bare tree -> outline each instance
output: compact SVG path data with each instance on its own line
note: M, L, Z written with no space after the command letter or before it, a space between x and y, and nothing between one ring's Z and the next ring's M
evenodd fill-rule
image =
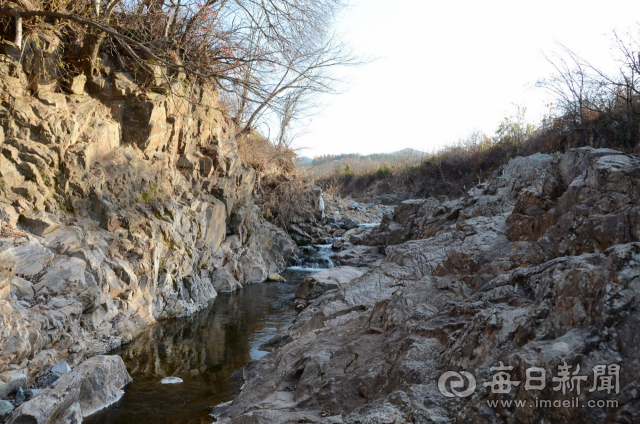
M300 89L285 95L282 105L282 111L279 115L279 128L278 135L276 139L276 146L289 146L295 137L291 135L290 129L292 124L298 113L305 91L304 89Z
M581 144L615 145L627 150L632 149L640 140L640 44L637 36L630 34L621 35L614 33L618 68L616 73L605 72L562 45L562 52L548 59L556 71L555 75L537 82L537 86L546 89L556 96L561 115L556 121L564 123L561 129L564 137L577 135L581 140Z
M331 31L335 15L344 5L342 0L132 0L105 0L54 2L38 0L16 0L0 6L0 17L12 17L15 22L15 45L22 46L22 22L38 23L43 21L65 27L64 33L80 35L83 40L78 59L81 71L90 77L96 72L98 54L101 48L109 48L110 52L129 59L134 64L155 73L158 66L163 67L163 79L185 75L190 78L213 80L221 92L236 104L236 120L244 133L248 133L265 113L285 113L286 129L296 115L291 111L301 111L300 103L314 93L334 92L336 82L330 71L332 67L356 64L357 60Z

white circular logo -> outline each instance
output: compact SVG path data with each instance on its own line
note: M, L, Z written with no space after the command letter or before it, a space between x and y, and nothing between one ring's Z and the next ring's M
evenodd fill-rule
M441 375L438 381L438 387L441 393L447 397L467 397L473 394L476 388L476 380L474 376L468 372L462 370L460 373L452 371L447 371ZM468 382L468 388L463 391L456 390L465 387L465 377ZM450 381L450 392L447 388L447 382Z

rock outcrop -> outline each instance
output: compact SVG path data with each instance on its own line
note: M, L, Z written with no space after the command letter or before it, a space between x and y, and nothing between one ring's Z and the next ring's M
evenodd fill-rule
M304 305L309 303L328 292L337 290L354 279L363 275L363 269L345 266L327 269L314 274L306 278L295 293L295 302Z
M365 274L320 294L299 316L285 338L286 344L244 368L244 390L233 402L213 410L219 422L241 424L304 422L343 423L437 423L640 422L640 357L638 335L640 324L640 159L607 149L580 148L552 156L539 154L513 159L487 182L476 186L460 199L434 198L404 201L378 227L370 228L361 243L384 250L385 260ZM536 404L543 398L550 406Z
M69 93L54 92L51 85L41 85L14 50L4 45L0 71L0 380L6 381L12 371L27 375L27 385L52 365L65 360L72 366L130 340L145 327L159 319L188 315L204 307L221 291L232 291L282 270L298 248L285 232L267 222L253 201L256 171L241 165L235 136L236 128L218 101L216 92L203 86L193 86L179 79L163 94L142 90L128 73L119 71L108 56L102 56L100 71L85 81L75 79ZM55 57L56 36L48 35L45 43L30 46L44 57ZM45 66L56 66L47 59Z
M82 419L118 401L122 396L124 386L132 382L122 359L118 356L96 356L84 362L73 370L60 378L49 387L16 409L10 419L8 424L29 423L39 424L52 422L69 423L82 421Z

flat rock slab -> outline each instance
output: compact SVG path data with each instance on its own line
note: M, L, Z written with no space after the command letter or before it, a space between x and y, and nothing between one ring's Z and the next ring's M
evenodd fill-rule
M183 380L177 377L166 377L161 380L161 384L176 384L183 383Z
M24 214L19 221L22 227L39 236L43 236L60 227L61 223L55 215L42 211L30 212Z
M85 280L85 262L78 258L62 258L55 261L34 287L36 293L45 288L52 295L59 293L66 288L75 287L83 287L86 285Z
M347 266L341 266L327 269L314 274L309 277L319 281L325 279L334 281L341 285L347 284L353 280L363 275L366 270L360 269L355 267Z
M380 253L379 253L377 247L369 246L357 245L355 246L345 247L341 252L337 252L334 258L342 264L358 267L364 266L369 267L377 266L386 256Z
M307 277L300 285L295 294L296 298L303 299L309 301L317 298L328 291L338 289L355 279L363 275L364 271L354 267L344 266L346 267L337 267L324 270Z
M46 264L54 259L54 254L47 248L29 243L29 244L15 248L14 253L16 260L17 270L16 268L16 273L24 275L33 275L37 274L43 270L45 265Z

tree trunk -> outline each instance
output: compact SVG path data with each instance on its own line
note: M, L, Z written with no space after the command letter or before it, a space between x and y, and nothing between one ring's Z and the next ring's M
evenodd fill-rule
M81 54L82 54L82 64L85 75L88 77L92 76L97 66L97 55L98 55L100 46L106 35L103 31L93 28L85 35L84 43Z
M168 14L167 19L163 33L163 38L168 38L169 33L175 19L175 17L179 11L180 5L180 0L178 0L176 4L173 8L171 8Z
M15 37L14 42L15 46L19 49L22 49L23 29L23 24L22 26L23 21L22 16L16 16L15 19Z

